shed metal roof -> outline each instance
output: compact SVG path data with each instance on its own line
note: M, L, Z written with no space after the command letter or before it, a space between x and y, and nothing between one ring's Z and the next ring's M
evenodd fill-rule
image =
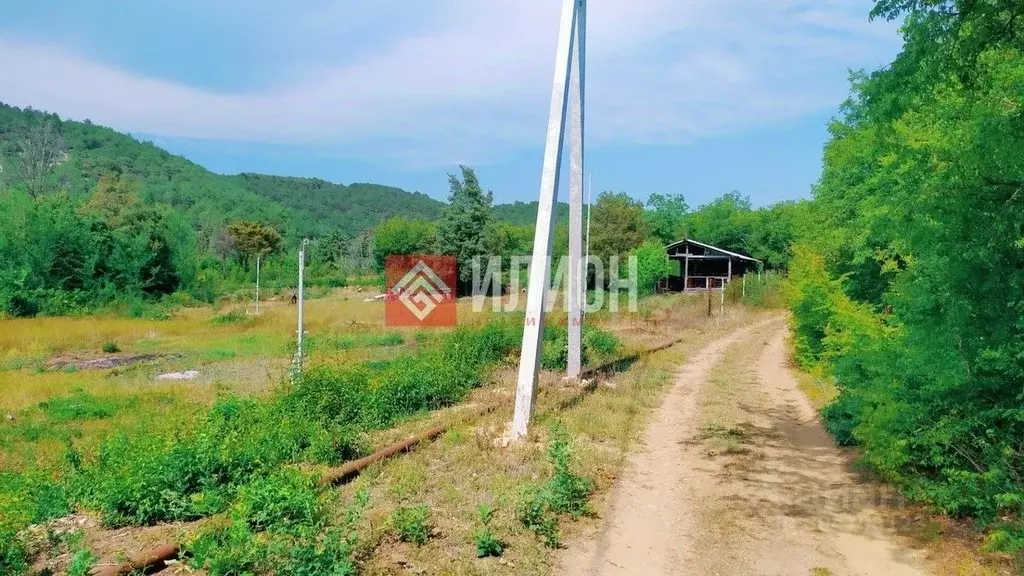
M744 260L761 263L763 261L737 253L718 247L687 238L683 239L666 246L666 250L669 250L687 243L691 243L705 248L717 251L739 259Z

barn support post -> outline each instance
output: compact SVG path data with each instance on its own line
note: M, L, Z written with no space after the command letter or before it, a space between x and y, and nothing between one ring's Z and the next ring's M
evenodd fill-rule
M707 297L707 305L708 303L707 313L708 317L712 317L712 304L711 293L710 276L705 278Z
M684 278L683 292L685 293L688 287L688 271L689 255L688 250L684 257L684 273L683 280Z
M513 418L509 431L509 440L519 440L526 436L533 409L533 399L537 382L546 298L550 283L551 243L554 224L553 214L556 200L564 138L564 129L569 87L569 63L572 51L577 14L577 0L563 0L546 139L534 240L528 284L527 300L520 360L518 370L516 398Z

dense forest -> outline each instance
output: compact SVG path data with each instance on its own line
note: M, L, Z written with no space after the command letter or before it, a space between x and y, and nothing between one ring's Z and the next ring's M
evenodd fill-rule
M805 366L821 370L839 386L840 396L825 412L828 425L842 442L861 445L867 464L912 497L930 503L950 514L973 517L993 527L987 542L995 550L1024 549L1024 482L1024 224L1024 4L1018 0L878 0L871 15L876 18L903 19L904 48L890 65L874 72L853 74L851 95L834 123L824 153L823 175L813 194L790 268L797 357Z

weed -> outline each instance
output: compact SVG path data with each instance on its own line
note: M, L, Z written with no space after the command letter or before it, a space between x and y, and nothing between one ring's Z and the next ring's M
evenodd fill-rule
M113 354L121 351L117 343L112 341L106 341L102 346L102 352L109 354Z
M560 539L557 514L568 514L574 518L590 514L591 510L588 499L594 488L593 483L590 479L575 474L570 470L571 448L567 432L557 422L552 428L548 449L548 456L555 470L553 475L545 485L528 487L524 491L517 507L517 517L524 526L541 538L546 546L553 548L559 547Z
M552 438L549 443L548 454L555 468L555 472L548 484L552 508L557 512L566 513L575 518L592 513L587 499L594 490L593 482L589 479L575 474L570 470L571 449L567 432L560 426L556 424L552 432Z
M501 556L504 550L504 543L497 539L490 527L490 523L493 517L494 511L491 507L486 504L480 504L478 507L478 519L481 526L474 531L474 539L476 547L476 555L478 558L489 557L496 557Z
M392 515L392 522L399 537L403 541L422 545L426 543L429 537L430 529L429 521L430 509L426 504L412 507L399 507Z
M517 519L528 529L540 537L545 545L550 548L557 548L560 544L560 536L557 517L552 507L549 495L540 487L526 487L516 509Z
M66 576L88 576L96 560L91 551L84 549L78 551L73 557L67 569Z
M825 567L814 567L811 571L811 576L833 576L833 572L829 569Z

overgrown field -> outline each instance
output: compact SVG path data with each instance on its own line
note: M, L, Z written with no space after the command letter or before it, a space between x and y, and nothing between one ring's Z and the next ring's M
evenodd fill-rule
M167 320L59 318L1 321L18 327L3 331L3 395L9 415L0 429L4 466L0 478L0 567L14 575L26 571L39 548L71 549L75 543L55 535L42 544L24 529L76 511L89 513L108 527L187 521L225 513L230 526L197 541L189 551L212 573L237 573L218 565L243 566L247 561L223 558L233 553L232 539L283 530L287 537L271 540L288 551L266 548L264 559L251 565L270 572L271 557L285 565L300 565L290 554L303 554L310 567L321 561L333 563L352 550L344 527L322 514L324 496L311 485L317 467L337 463L368 451L374 434L409 418L462 401L504 363L516 359L522 323L521 314L464 314L461 326L442 332L388 331L380 325L382 305L339 296L308 304L307 369L293 381L285 378L293 343L294 310L282 303L268 305L259 317L240 311L185 310ZM589 326L585 333L585 361L606 361L622 351L623 345L613 334ZM565 368L565 327L546 329L542 360L547 369ZM160 354L141 363L107 369L74 368L76 361L128 357L133 354ZM211 375L207 380L154 381L156 373L193 367ZM94 561L82 547L81 564Z

